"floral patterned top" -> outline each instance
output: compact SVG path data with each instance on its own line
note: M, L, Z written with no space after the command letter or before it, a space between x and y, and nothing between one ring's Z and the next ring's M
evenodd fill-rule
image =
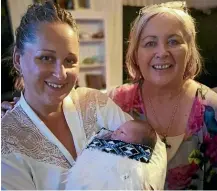
M213 189L217 190L217 183L216 185L217 177L217 106L207 105L206 95L207 91L201 85L201 88L198 88L195 96L194 101L188 121L188 125L186 132L182 141L177 151L172 159L168 163L168 167L167 176L165 184L165 189L169 189L173 190L178 189L197 189L201 190L208 189L210 190ZM143 103L140 91L139 84L135 83L136 84L126 84L116 88L110 92L110 96L114 101L117 104L122 108L122 110L128 113L133 117L139 119L145 120L146 118L144 112ZM217 93L215 98L217 98Z

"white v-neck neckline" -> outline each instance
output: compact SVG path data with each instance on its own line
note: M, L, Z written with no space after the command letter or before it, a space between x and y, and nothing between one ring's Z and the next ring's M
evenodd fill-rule
M25 100L25 99L22 93L21 92L21 97L19 103L22 107L23 109L43 135L51 142L59 148L62 153L66 158L71 165L73 165L75 161L69 152L65 147L57 138L49 129L44 123L31 108ZM68 113L67 109L71 107L69 107L66 105L70 103L71 98L68 96L64 99L63 104L63 108L65 117L68 125L70 129L70 131L73 136L74 142L78 142L76 135L73 135L72 130L72 124L68 124L69 120L68 121L70 110ZM80 126L79 117L75 115L77 114L78 115L77 111L73 107L72 110L74 109L73 113L75 114L70 116L70 121L73 121L73 126ZM78 153L80 149L75 144L76 150L77 154ZM72 100L70 106L73 106L73 105ZM65 100L67 100L67 104L66 104Z
M83 123L79 114L79 110L78 112L70 96L68 96L64 99L63 104L63 110L66 121L68 125L73 138L74 143L77 155L79 155L86 145L87 141L86 139L86 135L83 127Z

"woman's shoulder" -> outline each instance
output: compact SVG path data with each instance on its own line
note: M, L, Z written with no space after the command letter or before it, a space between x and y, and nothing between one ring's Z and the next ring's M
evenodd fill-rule
M216 133L217 129L217 93L215 92L210 88L203 84L199 83L197 83L197 90L196 94L192 111L193 112L192 114L193 118L191 118L192 123L192 127L197 127L196 129L200 129L199 127L203 127L203 123L205 125L208 131L213 128L216 130L214 130Z
M209 105L211 105L217 109L217 93L211 89L207 87L208 88L207 97L208 98L206 98Z
M140 106L140 99L138 89L138 83L134 83L136 84L125 84L118 87L109 92L109 97L118 105L122 108L122 110L128 113L135 105L137 107L139 104Z
M15 126L18 126L19 124L22 120L25 115L25 113L20 105L17 104L12 110L7 111L7 113L3 116L1 120L1 124L2 128L7 128Z
M203 84L199 83L198 82L198 86L197 90L199 95L197 96L200 96L204 101L205 99L205 105L208 105L213 107L217 109L217 93L207 86Z
M17 104L11 111L8 111L2 119L1 124L1 144L2 142L1 150L1 154L6 158L12 157L14 163L17 159L16 156L22 157L26 157L32 160L49 164L51 164L65 168L70 168L70 165L65 158L62 153L59 149L54 143L50 141L45 134L41 132L40 128L34 124L34 123L30 118L25 112L21 105ZM47 155L45 154L50 153Z
M122 101L125 100L131 100L130 97L131 99L136 92L138 87L138 86L137 82L136 84L124 84L120 86L114 88L108 92L109 97L115 101L116 102Z
M138 85L136 82L135 84L127 83L128 84L124 84L120 86L116 87L112 90L113 92L114 90L115 94L128 94L134 91L138 86Z
M22 128L25 124L21 122L27 121L26 119L27 117L22 109L22 108L19 104L12 109L13 110L7 111L7 112L3 117L1 121L1 140L2 144L1 153L4 154L8 154L12 152L10 151L14 149L16 150L18 146L18 139L21 138L22 140L22 137L19 137L21 131L22 133ZM12 143L17 143L15 144L10 144ZM24 139L26 138L24 137L23 137ZM13 148L13 149L10 148L14 147Z

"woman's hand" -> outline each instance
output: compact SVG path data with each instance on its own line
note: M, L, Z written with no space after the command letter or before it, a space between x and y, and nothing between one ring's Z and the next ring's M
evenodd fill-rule
M13 109L14 105L18 102L20 98L18 97L14 97L13 100L13 102L3 101L1 105L1 119L6 113L6 112L12 109Z

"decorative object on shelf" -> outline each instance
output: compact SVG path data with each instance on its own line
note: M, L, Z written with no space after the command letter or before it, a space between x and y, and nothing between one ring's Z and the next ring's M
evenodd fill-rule
M104 32L102 30L98 32L93 34L92 37L93 38L98 38L99 39L104 38Z
M92 35L86 32L80 32L79 34L79 38L82 39L91 39L92 37L90 36Z
M97 64L102 63L104 62L104 60L103 56L91 56L93 57L88 57L83 60L82 63L85 64L90 64L99 63Z
M74 10L75 8L74 0L56 0L56 1L60 6L62 8L70 10Z
M75 5L75 9L90 9L90 0L70 0L73 1L74 5Z
M94 64L96 61L97 60L93 57L89 57L85 58L82 62L84 64Z
M68 0L66 4L66 8L69 10L74 10L75 9L75 5L73 0Z

